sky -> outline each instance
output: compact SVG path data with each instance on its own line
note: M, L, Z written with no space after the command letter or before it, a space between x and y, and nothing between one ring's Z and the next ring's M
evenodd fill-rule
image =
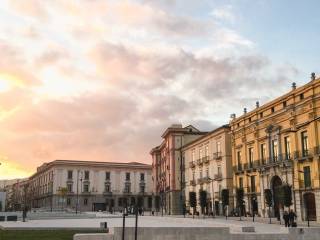
M311 71L319 75L320 30L319 1L259 0L204 0L200 1L186 0L143 0L139 1L85 0L54 0L50 1L32 0L2 0L0 7L0 179L30 176L42 163L58 159L129 162L134 161L151 163L150 149L161 143L161 133L172 123L191 124L206 132L228 122L231 113L242 114L243 108L253 109L257 100L262 104L290 90L291 83L296 82L298 86L309 82Z

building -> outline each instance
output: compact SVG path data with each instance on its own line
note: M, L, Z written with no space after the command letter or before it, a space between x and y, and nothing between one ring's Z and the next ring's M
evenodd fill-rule
M208 214L220 215L224 213L221 200L221 193L222 189L228 189L230 194L228 211L231 212L233 205L233 198L231 197L232 191L232 168L231 145L231 130L229 125L224 125L197 139L187 144L182 147L182 155L184 160L185 172L185 179L186 185L185 192L187 209L191 212L189 198L189 192L195 192L198 200L197 203L197 211L201 212L199 191L206 191L207 205L203 213Z
M62 160L56 160L51 162L42 164L33 175L25 182L14 185L13 201L18 207L25 204L29 207L34 208L40 208L49 210L62 209L67 209L79 211L121 210L126 206L131 206L137 204L147 210L151 209L153 204L152 193L151 165L134 162L127 163L105 162L80 161Z
M166 129L162 136L163 140L161 144L151 150L152 160L153 189L158 196L160 196L160 204L163 211L167 214L182 214L182 206L184 202L184 193L183 189L184 175L184 168L182 160L182 146L200 137L207 133L200 131L191 125L184 127L179 124L174 124Z
M258 203L258 214L267 217L268 213L264 195L265 189L270 189L273 195L273 203L271 215L280 218L283 210L280 200L280 186L285 185L291 186L292 192L292 203L290 207L296 211L299 220L316 220L320 223L320 185L319 170L320 166L319 159L320 107L320 78L316 79L313 73L311 81L297 89L295 82L292 86L292 90L286 94L262 106L257 102L255 110L248 112L244 108L244 114L237 118L233 113L231 122L232 138L232 162L234 169L234 178L235 188L243 188L245 192L245 206L246 212L252 212L253 203Z
M6 192L4 191L0 191L0 212L5 211L6 201Z

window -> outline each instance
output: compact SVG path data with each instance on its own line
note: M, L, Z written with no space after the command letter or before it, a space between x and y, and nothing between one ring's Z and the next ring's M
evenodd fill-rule
M291 158L291 150L290 137L286 137L284 138L285 146L285 160L290 160Z
M221 166L218 166L217 169L218 176L221 176L222 172L221 174Z
M209 148L207 144L205 147L205 156L208 157L209 155Z
M206 168L206 177L209 177L209 168Z
M121 207L122 207L122 198L119 198L118 201L118 206Z
M254 158L253 153L254 155L253 151L253 147L251 147L248 149L249 155L249 166L252 167L253 167L253 156Z
M131 185L129 184L125 184L125 187L124 192L126 193L130 193L131 191Z
M305 188L310 188L311 186L311 179L310 172L310 168L311 167L307 166L303 168L304 178L304 184Z
M73 171L72 170L68 170L68 178L69 180L73 178Z
M84 198L84 205L88 205L88 199L86 198Z
M303 100L304 98L304 94L302 93L298 96L300 96L300 100Z
M192 179L194 182L195 178L195 172L193 170L192 175Z
M241 151L238 151L237 154L237 158L238 170L242 170L241 161Z
M278 159L278 141L276 140L272 140L272 151L273 161L277 161Z
M283 108L286 108L287 106L287 102L285 100L283 103Z
M263 112L260 113L260 118L263 118Z
M88 180L89 180L89 171L85 171L85 178L83 179Z
M199 172L200 180L203 176L202 169L199 169Z
M71 199L69 198L67 198L67 204L68 206L71 205Z
M126 181L130 181L130 172L126 172Z
M251 176L250 178L251 186L251 192L256 192L255 181L255 176Z
M249 122L250 124L252 122L252 118L250 116L248 120Z
M111 192L111 188L110 184L105 184L105 192L107 193Z
M239 188L243 188L243 178L241 177L239 177Z
M140 193L145 193L145 187L146 186L142 185L140 187Z
M265 163L266 157L266 144L261 144L260 147L260 155L262 163Z
M195 161L195 150L193 148L192 153L192 161Z
M202 149L200 149L199 152L199 159L202 159Z
M140 173L140 181L144 181L145 179L145 174L144 173Z
M274 113L275 112L275 108L273 106L271 109L271 113Z
M106 172L105 175L105 180L110 180L110 172Z
M217 147L217 153L221 153L221 142L219 141L215 144L218 144L216 145Z
M72 183L68 183L67 185L67 189L68 193L71 193L72 191L73 186Z
M308 136L307 131L305 131L301 133L301 137L302 149L302 156L304 157L308 156Z
M88 193L89 191L89 184L88 183L84 183L83 188L83 192Z

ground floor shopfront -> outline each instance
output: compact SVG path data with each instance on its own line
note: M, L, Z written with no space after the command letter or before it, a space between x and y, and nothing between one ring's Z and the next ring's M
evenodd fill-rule
M155 200L154 196L150 195L144 195L140 194L136 195L126 194L106 194L102 195L86 194L79 194L78 196L75 194L67 194L66 196L50 195L32 200L30 203L31 208L43 208L49 210L53 209L58 210L69 209L81 211L122 211L126 207L131 207L138 206L148 211L155 208Z

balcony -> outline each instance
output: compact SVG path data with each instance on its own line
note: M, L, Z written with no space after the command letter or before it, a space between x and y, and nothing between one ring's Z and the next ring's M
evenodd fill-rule
M195 168L195 164L194 161L190 161L192 162L189 162L189 167L191 168Z
M206 156L202 158L202 162L205 164L209 164L209 156Z
M299 161L312 160L312 159L314 155L312 150L310 149L306 149L308 150L296 151L294 152L293 156L295 160Z
M202 159L197 159L197 165L202 165L203 164Z
M219 174L214 174L214 180L219 181L223 180L222 179L222 173L217 173Z
M104 191L103 194L105 196L112 196L112 192L110 191Z
M131 195L132 193L132 192L126 189L124 189L123 192L123 194L127 195Z
M191 186L195 186L196 185L196 181L194 180L190 180L190 184Z
M221 160L222 158L222 152L216 152L214 153L213 154L213 159L217 160Z

